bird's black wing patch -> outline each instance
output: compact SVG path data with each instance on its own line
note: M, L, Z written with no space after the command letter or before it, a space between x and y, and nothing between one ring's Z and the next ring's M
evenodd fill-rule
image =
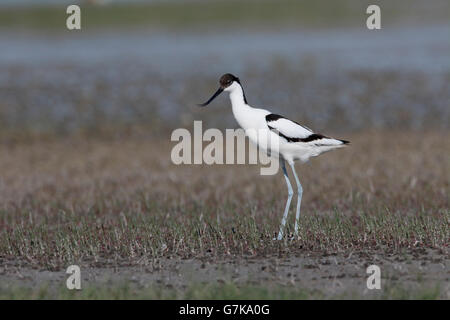
M309 142L322 139L325 138L329 138L325 136L320 134L312 134L305 138L288 137L277 130L278 129L272 128L269 124L269 129L273 131L285 139L289 142Z
M265 116L267 122L272 122L277 120L281 118L285 118L286 120L286 118L280 115L276 114L268 114L267 116L266 114L266 118Z
M313 130L303 125L302 125L295 121L289 119L281 115L277 114L274 114L273 113L266 115L266 121L267 123L279 120L280 119L285 119L292 122L305 129L312 132Z
M299 140L302 142L309 142L322 139L325 138L329 138L325 136L320 134L315 134L315 133L305 138Z
M315 133L310 129L284 117L280 115L276 114L269 114L265 117L267 125L269 129L277 134L288 142L302 142L306 143L313 142L313 145L318 146L325 146L340 145L335 143L339 141L343 144L349 144L349 141L344 140L334 139L324 135ZM323 139L330 139L335 141L319 141Z
M309 142L317 140L324 138L328 138L326 136L319 134L313 133L312 130L304 126L303 126L296 122L277 114L268 114L265 118L269 129L277 133L277 134L285 139L289 142ZM284 119L299 126L303 132L299 135L308 134L302 137L296 136L298 137L289 136L288 134L281 132L282 128L277 128L273 125L270 124L280 119Z

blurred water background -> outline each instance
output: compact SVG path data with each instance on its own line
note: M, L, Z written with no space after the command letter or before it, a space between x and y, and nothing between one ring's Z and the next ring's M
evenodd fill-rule
M219 75L228 72L238 75L244 84L250 105L265 107L301 122L318 131L335 132L374 129L449 129L450 119L450 3L446 1L326 1L173 1L168 2L156 1L119 2L109 1L88 1L80 3L82 10L82 31L68 31L65 27L65 1L46 1L36 5L35 1L0 1L0 127L6 131L39 132L63 134L84 130L95 132L105 127L121 131L137 127L156 133L165 132L177 127L191 127L193 120L206 120L209 127L237 127L230 111L229 101L223 96L209 109L199 110L195 105L206 99L217 89ZM371 31L366 28L366 9L369 4L379 4L382 10L382 30Z

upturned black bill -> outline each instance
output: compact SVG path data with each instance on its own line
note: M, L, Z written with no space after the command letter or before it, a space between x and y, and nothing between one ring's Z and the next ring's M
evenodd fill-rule
M221 88L219 88L210 99L206 102L202 104L198 104L199 106L204 107L211 103L218 95L223 92L223 89Z

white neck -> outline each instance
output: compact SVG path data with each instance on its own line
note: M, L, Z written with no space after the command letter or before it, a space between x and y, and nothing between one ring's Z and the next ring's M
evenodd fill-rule
M233 90L230 91L230 97L233 108L238 107L248 106L245 102L243 89L242 88L240 84L236 83L234 83L233 86L234 86Z
M243 129L247 129L248 125L248 111L252 108L245 102L243 88L237 83L233 84L234 87L230 92L230 98L232 106L233 115L239 124Z

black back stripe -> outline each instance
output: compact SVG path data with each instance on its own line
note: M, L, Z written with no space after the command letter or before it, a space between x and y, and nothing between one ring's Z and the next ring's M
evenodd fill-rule
M235 78L235 80L241 87L243 93L244 103L247 104L248 104L244 89L241 83L239 78Z
M282 116L277 114L268 114L267 116L266 114L266 118L265 116L267 122L272 122L282 118L286 119Z
M303 138L289 137L283 134L276 129L268 125L269 129L273 131L285 139L289 142L309 142L326 138L329 138L325 136L320 134L312 134L305 138Z
M266 122L271 122L276 121L280 119L285 119L294 123L307 130L312 132L313 131L309 128L300 124L297 122L286 118L286 117L277 114L273 114L273 113L268 115L264 118L266 118Z

